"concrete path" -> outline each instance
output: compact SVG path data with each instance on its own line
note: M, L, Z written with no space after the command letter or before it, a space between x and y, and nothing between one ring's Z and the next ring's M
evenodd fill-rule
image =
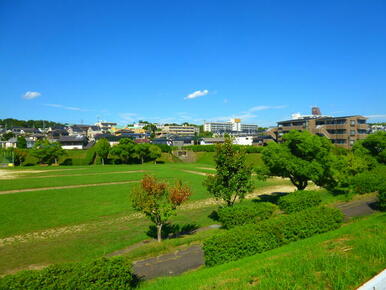
M199 267L204 264L204 254L202 249L200 245L195 245L183 250L179 250L168 254L162 255L157 257L135 262L133 264L133 269L136 275L146 280L162 276L168 276L177 275L189 270L195 269Z
M139 261L133 263L134 272L145 280L163 276L168 276L177 275L189 270L195 269L205 264L203 249L202 251L201 245L195 245L186 249L163 255L157 257ZM370 215L376 211L371 206L377 201L376 197L370 197L368 198L339 204L334 207L342 210L347 219L358 216Z

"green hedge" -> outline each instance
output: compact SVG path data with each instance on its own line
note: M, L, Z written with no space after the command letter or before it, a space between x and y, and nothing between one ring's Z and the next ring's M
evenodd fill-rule
M322 207L310 208L300 212L288 215L284 215L263 221L256 224L249 224L237 227L223 233L214 236L205 241L203 248L205 256L205 262L207 266L212 266L228 262L276 248L293 241L310 237L314 235L336 229L340 226L343 220L343 214L337 209Z
M134 288L139 281L131 271L131 263L122 258L109 259L103 258L101 259L87 263L73 263L53 265L39 271L23 271L15 275L10 275L0 279L0 289L119 289L127 289Z
M350 182L353 189L355 193L360 193L360 194L379 191L380 188L384 187L386 176L386 166L378 166L372 170L363 172L352 177Z
M242 203L235 205L231 207L224 207L219 209L218 212L219 221L221 222L224 227L229 229L235 226L238 226L246 224L255 223L262 220L267 219L272 216L273 212L278 208L274 204L266 202L257 203L253 202L247 203Z
M378 196L379 202L379 209L382 211L386 211L386 184L384 184L383 188L379 190Z
M319 192L313 191L307 191L299 190L301 191L296 191L280 198L278 204L281 210L287 213L292 213L301 211L307 208L314 207L320 205L321 201L321 196Z
M187 146L183 148L189 149L195 152L216 152L216 145L190 145L192 146ZM252 146L242 145L233 145L234 148L238 150L242 150L241 149L245 150L246 153L259 153L262 151L263 147Z

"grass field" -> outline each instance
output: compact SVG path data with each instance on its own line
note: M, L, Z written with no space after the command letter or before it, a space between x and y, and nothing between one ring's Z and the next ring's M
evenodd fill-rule
M163 164L86 166L76 166L44 167L36 166L10 169L6 171L13 179L0 179L0 251L0 275L30 268L38 268L48 264L97 258L106 254L149 238L146 233L150 224L147 220L133 211L130 204L130 190L136 183L105 185L111 182L139 181L144 174L152 174L171 183L180 178L192 188L193 194L185 209L180 209L178 215L172 218L172 222L180 225L195 224L200 227L215 223L207 216L218 206L212 202L206 203L211 198L202 185L205 175L214 173L213 165L204 163L167 163ZM289 181L274 179L265 182L255 181L257 189L275 185L287 185ZM159 252L169 247L153 249L139 249L132 257L152 252ZM201 238L192 236L188 239L169 242L170 246L174 246ZM1 194L1 191L33 189L34 191ZM60 189L49 189L58 186L64 187ZM72 185L76 188L64 188ZM87 186L93 184L98 186Z
M161 278L144 283L141 288L148 289L274 289L354 289L384 269L386 265L386 214L377 214L372 216L355 220L337 230L296 242L273 250L219 266L201 269L172 278Z

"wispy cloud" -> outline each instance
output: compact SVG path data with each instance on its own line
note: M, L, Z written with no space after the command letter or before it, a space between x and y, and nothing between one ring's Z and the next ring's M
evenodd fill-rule
M135 113L119 113L118 116L119 116L121 120L118 122L121 124L126 124L131 123L140 119L144 120L145 119Z
M184 99L193 99L203 96L207 95L209 92L209 91L205 89L206 90L198 90L186 96Z
M88 111L87 109L83 109L78 107L67 106L59 104L45 104L45 106L56 108L65 109L63 110L79 111Z
M252 107L247 111L249 112L253 112L266 110L275 109L282 109L287 107L284 105L274 106L270 106L262 105L260 106L256 106Z
M40 94L42 93L35 91L27 91L23 96L22 94L22 98L28 100L34 99L42 95Z
M374 115L368 115L365 117L372 119L381 119L386 118L386 114L376 114Z

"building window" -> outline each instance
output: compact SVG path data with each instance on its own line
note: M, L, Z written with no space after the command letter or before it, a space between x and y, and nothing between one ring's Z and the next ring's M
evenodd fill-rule
M350 123L351 126L353 126L357 123L356 122L355 120L351 120Z
M350 130L350 135L353 136L355 135L355 130Z

